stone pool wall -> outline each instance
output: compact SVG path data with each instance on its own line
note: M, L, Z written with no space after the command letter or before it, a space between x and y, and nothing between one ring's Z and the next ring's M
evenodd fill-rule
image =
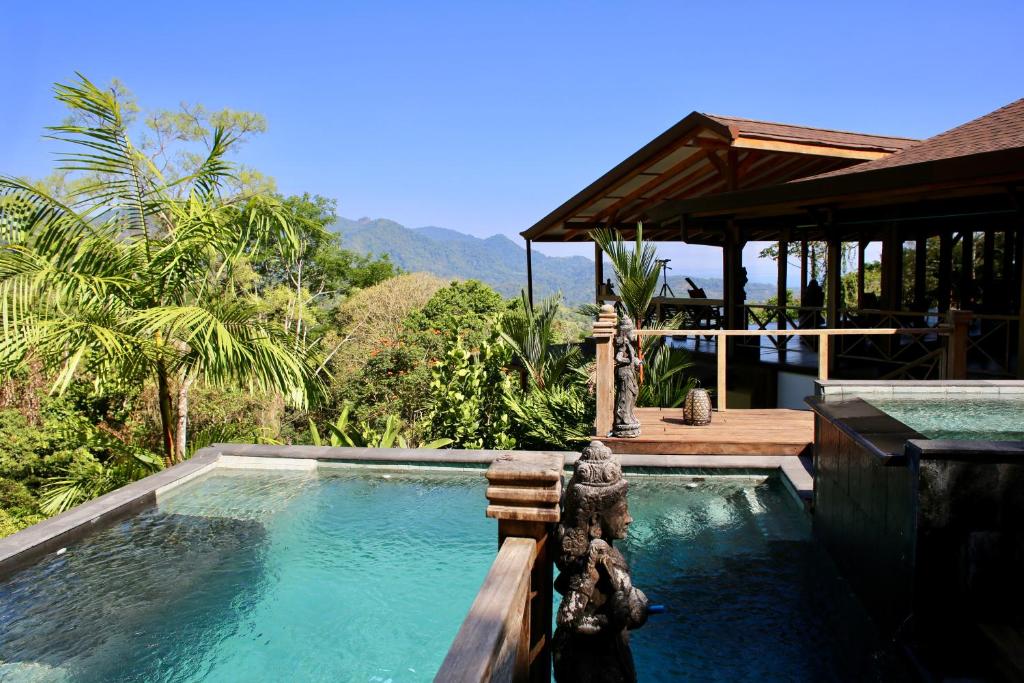
M985 634L990 625L1024 626L1024 512L1024 442L950 441L928 439L861 399L881 394L897 397L915 395L941 401L943 393L960 398L965 394L1016 393L1024 383L1009 382L1002 393L998 382L943 383L944 392L927 391L918 383L890 383L888 389L875 383L848 383L821 387L816 398L807 399L815 413L815 484L813 529L883 631L905 643L940 670L966 674L987 666L994 651Z
M903 457L887 457L862 443L838 425L831 416L815 414L815 469L813 532L825 547L883 632L894 633L907 618L912 610L915 541L916 537L915 480ZM853 408L844 416L855 425L870 429L871 416L858 416Z

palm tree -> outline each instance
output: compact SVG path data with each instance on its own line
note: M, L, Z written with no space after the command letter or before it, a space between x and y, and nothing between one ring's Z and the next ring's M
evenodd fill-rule
M618 283L621 308L634 322L636 329L655 327L670 329L679 324L679 316L663 323L657 321L649 322L650 305L658 285L660 269L654 244L643 242L643 225L638 221L634 244L629 248L619 231L606 228L592 231L590 235L612 262ZM680 405L687 391L694 386L694 381L685 376L684 371L693 366L685 350L670 347L665 337L642 336L638 340L637 347L638 355L642 360L638 406L675 407Z
M535 306L530 302L526 293L521 291L520 304L500 317L497 324L498 333L522 364L533 383L540 388L559 381L579 357L579 349L575 346L569 346L563 349L555 349L555 324L561 299L558 295L542 300Z
M621 234L616 230L605 228L591 231L590 236L610 259L618 280L620 302L626 313L634 322L636 329L642 328L647 316L651 301L657 288L660 272L655 245L643 241L643 223L638 222L633 249L628 248Z
M70 145L71 151L60 160L59 170L82 174L75 188L66 199L14 177L0 177L0 363L0 373L12 373L30 356L38 357L55 377L53 392L63 392L75 378L87 377L97 382L156 380L165 461L174 462L185 457L188 387L196 380L279 392L294 404L304 405L319 388L313 363L279 327L261 318L254 303L234 294L230 275L249 249L275 245L286 259L296 247L295 233L278 201L262 196L222 198L221 188L234 169L224 156L236 140L223 128L214 129L206 154L194 172L168 183L157 168L132 144L117 93L101 89L79 74L75 83L55 86L56 99L71 108L72 122L49 128L51 138ZM175 424L172 386L176 382L178 420Z

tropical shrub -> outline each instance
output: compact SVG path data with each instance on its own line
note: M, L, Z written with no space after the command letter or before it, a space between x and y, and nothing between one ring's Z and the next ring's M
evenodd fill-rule
M454 335L450 339L442 358L434 366L430 385L431 407L424 421L425 431L434 437L449 439L454 447L473 449L510 449L515 447L515 441L511 434L511 420L503 400L513 390L511 381L505 370L510 355L504 347L491 341L483 341L476 352L469 351L461 337Z

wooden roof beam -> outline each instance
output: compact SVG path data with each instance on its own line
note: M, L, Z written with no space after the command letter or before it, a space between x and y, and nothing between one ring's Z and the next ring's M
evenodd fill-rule
M708 151L701 149L668 169L663 174L658 174L656 178L644 184L620 199L613 204L600 211L594 216L594 220L600 220L610 217L614 217L618 211L633 201L641 197L648 192L654 190L666 182L697 164L707 156Z
M863 160L873 160L888 156L891 152L873 150L800 143L777 140L768 140L741 136L733 141L732 146L738 149L748 149L819 156L824 156Z

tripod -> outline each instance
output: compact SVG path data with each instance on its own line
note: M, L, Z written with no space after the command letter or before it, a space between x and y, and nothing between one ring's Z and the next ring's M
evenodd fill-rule
M675 294L667 281L667 271L672 269L668 265L671 259L659 259L655 261L661 269L663 278L663 283L660 290L659 289L658 297L665 298L675 298Z

